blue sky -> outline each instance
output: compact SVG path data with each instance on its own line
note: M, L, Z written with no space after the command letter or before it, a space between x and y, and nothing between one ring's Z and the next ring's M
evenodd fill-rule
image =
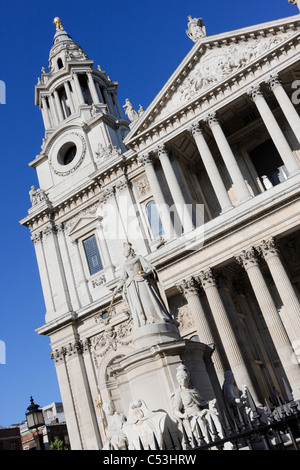
M0 9L1 24L0 77L6 84L6 105L0 105L1 206L1 281L0 340L6 343L6 364L0 364L0 425L6 426L23 421L31 394L41 407L55 401L61 401L54 364L50 357L49 338L37 334L34 330L44 324L45 309L34 249L28 230L20 225L18 221L26 216L30 204L28 192L32 184L38 187L35 171L27 165L40 151L44 132L40 110L34 104L34 86L43 66L47 69L49 53L55 32L54 17L58 16L62 19L64 28L92 59L103 68L112 79L119 82L119 100L122 106L128 97L137 109L141 103L145 110L194 44L186 35L187 16L202 17L209 35L298 14L298 9L283 0L81 0L1 0Z

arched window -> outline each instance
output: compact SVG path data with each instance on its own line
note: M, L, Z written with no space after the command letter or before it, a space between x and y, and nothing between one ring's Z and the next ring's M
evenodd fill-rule
M162 224L157 208L156 204L154 200L151 201L146 204L146 210L148 219L149 221L150 227L152 231L154 239L156 239L164 234L164 232Z

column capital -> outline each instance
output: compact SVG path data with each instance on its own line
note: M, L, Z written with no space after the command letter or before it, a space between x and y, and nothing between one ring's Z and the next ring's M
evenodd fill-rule
M263 240L260 245L256 247L257 251L261 254L266 261L270 258L274 256L278 256L279 255L279 251L276 245L276 243L273 237L271 237L271 238L267 240Z
M144 154L138 156L138 161L142 166L151 165L151 166L153 165L153 161L154 159L152 155L148 152Z
M210 287L216 287L216 278L211 268L206 269L208 270L202 271L200 272L198 276L195 277L195 278L200 284L204 290L205 290Z
M247 270L248 269L253 266L257 266L258 265L258 261L256 255L255 249L252 246L251 248L247 250L243 250L239 255L235 256L235 258L242 267Z
M217 124L219 124L219 117L217 113L215 112L210 112L204 119L204 121L211 127Z
M109 198L114 196L115 192L114 187L109 187L104 190L99 199L99 200L101 204L105 204Z
M188 279L184 279L181 284L176 285L176 287L182 295L186 298L187 298L192 295L198 295L199 289L199 285L196 280L192 277Z
M203 130L201 124L199 122L195 122L188 128L188 132L194 137L197 135L203 135Z
M260 84L253 86L249 89L247 93L250 98L255 102L257 98L263 97L263 92L261 88Z
M31 239L34 244L36 244L42 241L42 232L37 232L31 235Z
M166 144L159 144L154 150L154 151L159 158L163 156L169 156L168 153L167 149L165 145Z
M272 90L278 86L279 85L281 85L281 80L278 74L271 74L265 81L265 82L269 87Z

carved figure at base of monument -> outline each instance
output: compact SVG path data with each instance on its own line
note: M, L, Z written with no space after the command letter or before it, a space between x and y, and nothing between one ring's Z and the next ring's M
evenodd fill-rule
M132 317L134 330L142 326L155 323L165 323L163 322L176 323L168 310L167 300L162 286L159 280L157 272L153 266L142 256L136 255L131 243L124 243L124 255L126 260L123 266L123 274L119 283L114 291L114 296L119 290L123 289L123 294L128 304Z
M163 442L163 435L165 427L165 423L168 416L166 412L160 411L150 411L143 400L138 400L130 403L127 421L123 429L128 441L128 446L129 450L141 450L141 442L144 449L148 450L150 448L155 450L155 443L154 439L156 438L159 447L162 448Z
M213 422L215 426L220 438L224 438L221 423L219 419L218 412L216 405L216 399L205 401L200 394L190 383L190 375L188 369L184 365L180 365L177 369L176 377L180 387L171 395L171 400L174 416L180 424L181 420L185 426L188 424L193 434L199 438L197 427L197 421L199 425L204 438L208 439L208 431L211 427L211 422Z
M103 404L103 409L105 413L107 424L105 431L107 440L106 444L103 446L102 450L126 450L126 437L123 430L123 427L126 422L125 418L121 413L116 412L114 404L110 399Z

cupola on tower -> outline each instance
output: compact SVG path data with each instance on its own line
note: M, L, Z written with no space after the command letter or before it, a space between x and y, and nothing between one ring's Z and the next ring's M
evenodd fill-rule
M31 164L37 171L40 186L48 195L52 202L66 192L66 187L73 188L74 184L66 184L66 177L70 176L78 182L83 180L101 165L101 154L107 149L116 150L116 154L126 151L123 140L129 129L129 121L125 119L117 96L118 82L112 80L100 66L94 69L94 63L64 29L59 18L55 18L56 31L49 57L49 73L43 67L41 76L35 88L35 104L41 108L45 130L45 135L41 152Z

